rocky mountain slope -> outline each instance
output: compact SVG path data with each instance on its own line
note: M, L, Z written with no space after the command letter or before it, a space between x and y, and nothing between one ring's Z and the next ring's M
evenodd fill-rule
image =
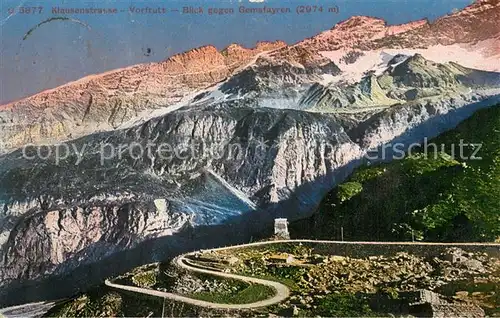
M78 155L74 153L59 164L55 162L55 145L50 160L24 160L19 150L3 158L0 170L0 201L4 211L0 214L4 237L1 248L2 258L2 285L7 293L9 283L30 281L51 274L65 274L84 264L94 263L121 250L131 249L144 241L181 232L185 226L203 226L231 222L256 208L272 208L274 204L293 196L299 196L298 188L305 187L303 191L315 201L333 184L334 179L320 182L325 175L345 177L339 168L346 165L360 154L359 146L350 141L343 128L334 118L317 114L294 111L242 108L217 107L183 109L131 129L93 135L76 140L72 145L80 150L86 147L79 164L75 165ZM102 144L119 145L144 144L153 142L150 155L146 153L140 157L127 149L121 157L108 158L100 165ZM161 155L157 145L173 145L183 157ZM221 237L198 243L214 244L225 237ZM304 212L306 202L296 212ZM194 153L184 146L196 148ZM154 254L142 258L151 260Z
M498 0L479 0L464 9L449 15L442 17L431 23L426 20L414 21L406 24L390 26L383 20L374 17L356 16L340 23L330 30L325 31L296 45L311 47L319 51L336 51L344 49L357 49L365 51L383 48L425 48L440 44L446 46L459 43L470 44L490 39L498 35L500 28L496 22L500 17L500 4ZM498 47L491 47L499 54Z
M220 52L214 46L204 46L172 57L162 62L138 65L101 74L93 75L6 105L0 106L0 120L1 142L3 148L8 150L29 143L43 143L71 139L96 131L111 130L132 119L140 117L141 112L153 109L171 107L182 101L191 94L226 78L235 70L249 62L259 54L284 46L283 42L278 41L273 43L262 42L252 49L248 49L233 44Z
M371 73L362 78L360 82L354 84L340 83L331 83L327 85L315 84L304 94L299 102L301 108L315 111L326 112L333 111L343 108L351 109L357 107L361 108L391 106L397 104L402 104L417 100L425 100L429 101L442 99L444 95L453 95L467 93L477 88L482 89L499 87L500 81L498 73L481 71L467 68L453 62L444 64L435 63L426 59L419 53L412 56L396 55L387 64L387 69L378 75Z
M500 223L498 218L500 187L500 103L492 108L479 111L454 129L428 141L428 145L404 159L385 164L365 166L354 172L352 176L329 193L318 208L317 213L307 221L299 221L296 225L297 232L309 238L312 232L317 238L338 239L341 226L346 240L408 240L413 238L430 241L492 241L500 239Z
M461 11L439 19L433 23L418 21L396 26L389 26L382 20L369 17L354 17L338 24L332 29L288 47L282 42L260 43L252 50L234 44L219 52L215 47L207 46L174 56L163 62L135 66L85 78L0 107L1 152L9 151L27 143L53 142L75 138L96 131L110 130L141 117L150 117L167 112L189 103L193 96L239 72L241 68L249 64L249 68L230 81L222 91L231 90L232 95L241 93L241 88L235 89L235 81L252 79L252 73L264 67L271 70L272 76L267 70L262 77L269 84L282 77L281 73L293 71L293 75L286 76L277 87L285 88L285 102L272 98L269 102L264 91L256 94L264 96L263 106L286 108L286 100L300 100L300 86L294 89L286 88L288 84L301 84L314 82L321 73L329 78L338 74L338 66L348 78L352 78L352 66L342 63L348 53L362 51L369 59L356 64L356 72L370 71L372 59L377 59L383 50L398 49L412 50L424 49L423 55L428 58L438 58L437 62L453 61L467 67L499 71L498 59L500 54L499 36L500 28L496 22L500 17L500 2L496 0L478 1ZM435 52L447 50L446 57ZM161 108L159 112L151 111Z

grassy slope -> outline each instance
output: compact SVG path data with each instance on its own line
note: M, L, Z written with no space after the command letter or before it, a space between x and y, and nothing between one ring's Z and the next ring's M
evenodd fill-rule
M118 317L122 316L137 317L141 316L144 317L151 315L156 317L161 316L163 303L163 299L156 297L151 297L144 295L113 290L106 287L100 287L72 299L53 308L44 316L47 317Z
M412 232L416 239L431 241L492 241L500 237L500 104L489 109L481 110L452 130L430 141L438 145L439 153L435 156L430 146L427 153L421 152L408 157L385 164L361 167L345 182L329 193L322 202L317 213L305 227L304 223L292 224L292 232L295 228L298 236L309 236L308 233L315 233L316 238L341 239L340 228L344 227L344 239L349 240L411 240ZM465 143L482 143L482 147L476 156L482 157L482 160L461 159L459 149L460 139ZM470 158L473 152L472 147L464 147L464 157ZM453 156L453 145L455 143L455 155ZM440 152L442 144L445 152Z
M200 292L191 294L190 297L197 299L211 302L215 303L230 304L246 304L264 300L273 296L275 292L271 287L255 284L244 284L244 286L237 291L231 292Z

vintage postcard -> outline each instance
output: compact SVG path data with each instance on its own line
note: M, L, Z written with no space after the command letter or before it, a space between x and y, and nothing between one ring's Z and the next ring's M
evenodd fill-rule
M11 317L359 317L366 316L427 317L500 317L500 0L0 0L0 316Z

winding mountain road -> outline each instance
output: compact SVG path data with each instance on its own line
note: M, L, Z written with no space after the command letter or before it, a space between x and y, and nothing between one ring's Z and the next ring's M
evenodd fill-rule
M346 242L334 241L312 240L278 240L274 241L257 242L232 246L202 250L189 253L178 256L173 261L175 265L188 271L212 275L214 276L238 280L248 283L259 284L274 288L275 294L270 298L252 303L244 304L231 304L215 303L199 300L176 294L164 292L156 290L112 283L108 278L104 285L119 289L168 299L182 302L197 306L218 309L251 309L264 307L279 303L289 297L290 291L288 287L280 283L273 281L227 273L222 272L214 269L202 268L191 263L189 257L201 252L207 252L258 246L283 243L306 243L360 245L405 245L438 246L491 246L500 248L500 244L496 243L441 243L419 242Z
M111 287L119 289L168 299L182 302L197 306L218 309L251 309L264 307L279 303L289 297L290 291L288 287L283 284L277 282L256 278L226 273L215 270L211 270L194 266L190 263L187 257L195 254L196 252L185 254L174 259L174 263L179 267L192 272L207 274L214 276L238 280L248 283L258 284L268 286L275 290L275 294L270 298L252 303L244 304L231 304L215 303L191 298L172 293L164 292L156 290L125 285L112 283L109 279L105 281L105 285Z

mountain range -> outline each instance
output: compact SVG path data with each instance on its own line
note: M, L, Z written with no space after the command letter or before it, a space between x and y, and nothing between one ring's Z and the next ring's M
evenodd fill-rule
M484 0L430 23L424 20L391 27L378 18L357 16L339 23L331 29L292 45L280 41L259 43L252 50L234 44L220 51L212 46L201 47L157 63L139 65L87 77L0 107L0 249L1 305L66 296L134 266L168 257L186 249L245 241L269 225L275 217L302 218L310 215L332 188L347 178L367 155L390 143L410 144L434 137L454 127L479 109L500 102L500 25L500 0ZM151 152L137 154L122 149L103 159L103 151L131 144L149 148ZM177 146L181 155L160 157L161 145ZM62 158L56 155L62 142L72 151ZM35 145L45 145L43 159L35 151ZM65 283L57 291L50 287L54 281ZM376 157L375 161L391 161L390 155Z

